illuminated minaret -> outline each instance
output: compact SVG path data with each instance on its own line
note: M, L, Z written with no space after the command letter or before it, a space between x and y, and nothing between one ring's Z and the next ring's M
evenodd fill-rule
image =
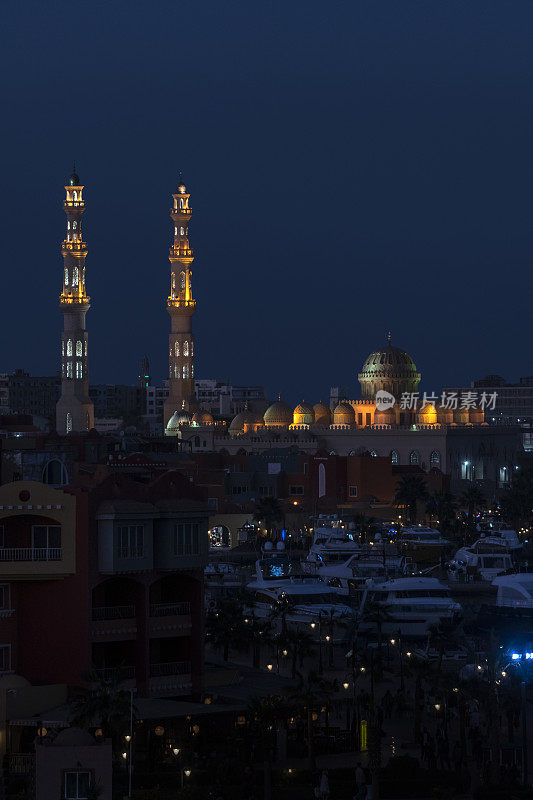
M87 431L94 427L94 408L89 396L88 365L88 338L85 326L85 317L90 305L90 299L86 293L85 280L85 261L87 249L82 237L82 216L85 209L83 198L83 187L74 169L66 187L66 198L63 205L67 218L67 235L62 244L62 255L64 260L62 292L60 296L60 306L64 319L63 331L61 341L62 385L61 396L56 406L56 428L58 433L63 435L72 431L76 432Z
M171 210L171 216L174 226L174 242L170 249L171 277L171 286L167 304L171 320L171 332L169 338L169 395L164 405L164 423L165 427L173 414L183 408L189 409L194 397L194 342L192 334L191 319L195 309L195 301L192 294L191 273L191 266L193 259L193 252L190 248L188 237L188 225L192 212L189 206L189 196L180 174L180 180L173 198L173 206Z

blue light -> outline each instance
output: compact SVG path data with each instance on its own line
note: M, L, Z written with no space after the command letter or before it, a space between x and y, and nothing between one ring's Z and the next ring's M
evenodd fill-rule
M520 655L522 654L514 653L513 653L511 657L513 661L514 660L520 660L522 656Z

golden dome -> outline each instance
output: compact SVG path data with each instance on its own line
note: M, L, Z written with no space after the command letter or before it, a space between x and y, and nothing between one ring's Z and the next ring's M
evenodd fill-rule
M194 413L192 419L192 423L196 423L198 425L208 425L214 423L214 419L210 412L204 411L198 411Z
M454 419L454 415L452 409L446 408L441 405L437 410L437 417L438 423L443 424L449 424L453 423Z
M237 414L233 419L230 424L228 428L228 433L240 433L243 431L246 418L246 411L242 411Z
M279 399L268 407L264 415L264 422L267 427L288 427L293 422L293 411L289 406Z
M437 410L432 403L427 403L418 411L418 422L422 424L436 424L438 419Z
M306 425L310 425L314 423L315 419L315 413L313 407L309 405L302 401L294 410L293 415L293 424L296 425L302 424Z
M453 419L455 423L461 424L465 424L469 423L469 414L468 409L464 408L458 408L453 411Z
M386 345L371 353L365 361L361 371L358 375L358 379L361 386L362 398L367 399L374 399L376 392L381 389L389 392L398 397L404 392L416 392L421 377L413 360L407 352L399 348L392 346L389 332Z
M396 424L396 415L393 407L389 407L382 410L376 409L374 414L374 418L373 425L381 424L388 425L392 425Z
M333 424L338 425L355 425L355 412L352 406L346 402L340 402L333 411Z
M484 415L484 411L480 406L473 408L469 409L469 419L470 423L475 424L481 424L485 422Z
M332 416L330 408L321 402L316 403L313 408L314 411L315 423L319 425L325 426L329 426L332 420Z

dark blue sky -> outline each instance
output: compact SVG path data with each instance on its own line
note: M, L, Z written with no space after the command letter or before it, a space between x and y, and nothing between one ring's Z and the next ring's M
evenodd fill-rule
M75 157L86 192L87 286L93 302L88 318L91 382L135 382L141 355L148 353L157 382L166 375L169 319L164 306L169 287L170 197L181 167L192 196L191 243L195 250L194 285L198 306L194 320L198 375L260 384L290 400L326 398L330 385L343 385L356 395L356 375L365 357L392 330L393 342L412 353L428 390L462 382L493 371L511 378L533 373L530 326L532 252L533 114L532 0L476 1L347 0L343 2L158 1L52 2L5 3L1 36L2 104L1 256L3 284L0 371L19 367L47 375L59 368L61 241L64 235L63 186Z

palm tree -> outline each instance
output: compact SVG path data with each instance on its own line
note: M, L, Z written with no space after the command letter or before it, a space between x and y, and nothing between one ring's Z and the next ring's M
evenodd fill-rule
M369 538L372 532L373 527L377 520L373 517L368 517L363 513L358 513L354 515L353 520L356 530L360 535L362 543L366 542Z
M78 690L78 696L73 705L70 722L73 726L85 729L100 727L104 736L112 739L113 749L116 753L120 747L124 731L129 729L129 724L131 709L131 692L121 687L117 672L110 671L108 676L104 676L98 670L92 670L82 676L87 686Z
M245 624L242 604L235 600L227 599L219 602L217 607L209 612L206 617L206 637L214 650L222 650L224 661L228 661L230 647L239 651L247 650L249 640Z
M486 499L480 488L476 485L472 484L461 494L461 503L468 509L468 520L471 525L473 524L473 518L476 510L484 507L486 503Z
M281 633L278 639L278 646L282 651L286 649L291 659L291 676L294 680L297 674L298 664L302 669L305 658L313 655L315 651L313 638L311 634L306 631L287 628L286 633Z
M313 716L327 703L335 690L335 686L333 682L325 679L313 671L309 671L305 676L298 672L298 685L286 688L289 699L305 709L307 720L307 736L309 769L315 770L314 730L314 721Z
M270 534L277 523L283 521L283 512L277 499L272 497L266 497L260 499L256 504L255 510L253 516L254 520L264 523L268 533Z
M380 674L382 669L382 656L383 634L383 624L391 619L390 606L370 599L367 603L366 601L360 610L360 621L369 622L376 628L378 640L378 657Z
M440 530L447 530L453 523L455 519L457 508L453 495L448 492L442 491L438 491L428 498L426 505L426 511L429 517L430 525L434 516L437 518Z
M256 697L251 700L248 706L248 710L251 721L251 727L261 742L261 746L264 766L264 800L271 800L272 794L272 762L273 750L275 745L274 734L280 722L286 720L289 715L289 707L280 697Z
M422 476L417 474L405 474L397 484L395 496L395 503L398 505L408 507L409 519L411 523L415 523L417 518L417 504L426 500L428 495L426 482Z

